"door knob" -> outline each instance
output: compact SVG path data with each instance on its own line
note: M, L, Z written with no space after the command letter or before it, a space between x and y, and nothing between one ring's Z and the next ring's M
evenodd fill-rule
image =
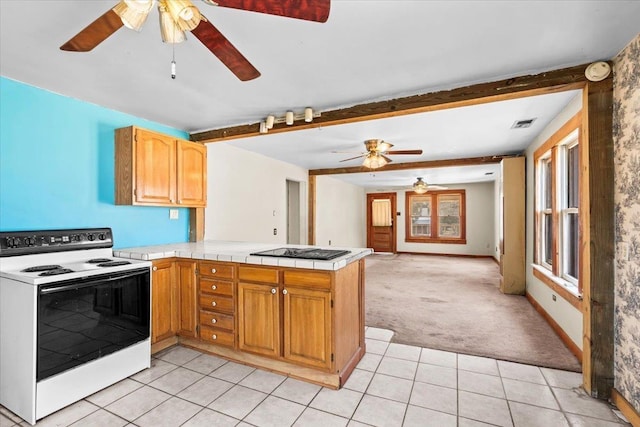
M283 291L284 296L285 295L289 293L288 292L285 288Z
M276 294L277 290L274 288L272 288L271 292L272 294Z

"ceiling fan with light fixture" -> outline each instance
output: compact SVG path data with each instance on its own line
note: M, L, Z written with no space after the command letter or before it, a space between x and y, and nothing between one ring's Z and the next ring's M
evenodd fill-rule
M389 150L394 145L379 139L370 139L363 142L367 151L365 152L361 152L360 155L342 160L340 162L348 161L364 157L363 166L372 169L379 168L393 161L387 155L421 155L424 151L420 149L414 150Z
M447 189L448 187L436 185L428 185L425 181L424 182L422 177L417 177L417 181L412 185L413 191L418 194L423 194L430 190L438 190Z
M162 41L166 43L179 43L185 40L185 32L189 31L217 57L242 81L252 80L260 76L260 73L231 43L189 0L157 0L159 13ZM90 51L123 26L140 32L156 0L121 0L118 4L98 18L60 47L60 50L80 52ZM237 9L318 22L327 22L331 0L202 0L210 5Z

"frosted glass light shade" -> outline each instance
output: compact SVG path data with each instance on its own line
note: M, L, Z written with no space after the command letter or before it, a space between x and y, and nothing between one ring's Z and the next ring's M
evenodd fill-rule
M376 153L372 153L368 155L367 155L363 163L363 166L372 169L376 169L381 167L387 164L388 163L386 159L382 156Z
M141 8L139 3L131 0L122 0L112 10L119 16L125 27L139 32L146 21L153 3L151 0L145 8ZM129 7L128 2L137 5L134 7Z
M423 194L427 192L428 191L428 187L427 183L423 181L421 177L418 177L416 182L413 185L413 191L418 194Z
M160 22L160 31L163 42L168 43L180 43L186 40L186 36L185 34L176 23L164 5L160 4L158 8L159 12Z
M184 31L190 31L196 28L200 22L202 18L198 9L188 0L165 0L164 4L167 10L180 29Z

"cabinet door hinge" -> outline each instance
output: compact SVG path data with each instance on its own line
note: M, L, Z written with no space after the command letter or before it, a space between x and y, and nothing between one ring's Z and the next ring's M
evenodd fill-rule
M335 361L334 360L334 355L332 352L331 357L331 362Z
M134 188L133 192L134 196L137 196L137 189Z
M334 306L334 302L332 299L330 302L330 307L333 308Z
M199 335L199 325L196 325L195 330L197 335Z

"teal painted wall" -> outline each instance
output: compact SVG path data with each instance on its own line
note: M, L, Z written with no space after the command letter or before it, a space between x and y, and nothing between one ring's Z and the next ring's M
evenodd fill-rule
M188 208L179 209L179 220L169 220L169 208L121 206L114 205L114 129L134 125L187 139L188 134L182 131L92 104L59 95L0 76L0 231L95 227L112 227L115 248L188 241Z

